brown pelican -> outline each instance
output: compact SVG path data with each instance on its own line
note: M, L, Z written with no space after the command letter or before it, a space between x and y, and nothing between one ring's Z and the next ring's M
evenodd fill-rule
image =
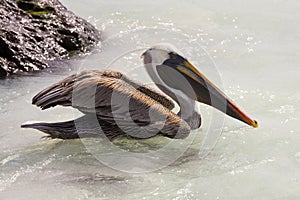
M103 134L110 139L120 135L124 135L136 138L148 138L157 135L162 135L171 138L184 138L188 136L191 130L199 128L201 124L201 117L196 105L196 101L212 106L224 113L249 125L255 127L259 126L257 122L249 117L243 112L221 91L192 65L188 60L179 54L175 47L167 44L160 44L152 47L145 51L142 55L144 66L153 81L165 94L164 94L145 85L132 80L119 72L107 70L103 71L91 70L72 75L38 93L32 100L33 104L43 109L45 109L59 105L64 106L72 106L85 114L78 119L65 122L23 124L22 128L34 128L49 134L49 137L67 139L82 137L97 137ZM172 99L180 106L180 110L176 115L172 110L175 106Z

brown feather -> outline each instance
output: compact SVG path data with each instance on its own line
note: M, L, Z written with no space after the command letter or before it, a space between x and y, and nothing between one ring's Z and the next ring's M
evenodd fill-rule
M88 70L72 75L53 85L45 89L39 93L33 98L32 103L44 109L58 105L65 106L71 106L86 114L91 113L96 113L99 118L103 117L106 118L117 119L116 122L121 128L130 130L134 137L143 138L158 134L162 134L168 137L175 138L184 138L189 134L190 128L187 123L171 111L174 107L174 103L168 97L157 91L145 85L143 85L126 77L123 73L107 70L106 71ZM140 126L134 132L136 126ZM142 126L137 124L142 122Z

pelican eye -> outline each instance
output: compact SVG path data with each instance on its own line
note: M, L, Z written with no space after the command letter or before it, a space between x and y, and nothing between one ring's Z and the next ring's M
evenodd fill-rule
M170 52L169 54L170 58L175 59L178 57L178 54L174 52Z

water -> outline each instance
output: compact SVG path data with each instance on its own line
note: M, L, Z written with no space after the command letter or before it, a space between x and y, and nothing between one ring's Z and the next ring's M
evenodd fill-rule
M287 1L273 0L244 2L238 1L134 1L118 2L94 0L86 1L63 0L64 5L77 14L88 20L103 31L103 43L100 49L82 59L72 60L70 65L26 76L15 76L1 81L0 88L0 149L0 199L183 199L299 199L300 165L299 111L300 99L299 86L300 26L299 1ZM204 123L202 128L191 134L197 137L185 153L169 166L152 172L133 174L111 169L100 162L89 152L109 152L102 141L88 139L81 141L40 140L43 134L37 131L20 129L20 123L31 120L54 121L66 120L74 118L72 109L58 108L42 111L31 105L31 97L45 87L76 71L84 69L102 69L112 64L110 68L120 70L134 78L150 83L143 71L138 57L142 50L135 50L159 42L169 42L175 45L206 75L215 82L251 116L260 122L260 128L254 129L227 117L220 137L216 146L208 156L200 158L198 153L212 120L212 109L201 105ZM162 138L154 138L146 141L130 141L122 139L115 141L115 145L130 151L147 152L158 149L170 141ZM111 62L126 51L132 51L119 59Z

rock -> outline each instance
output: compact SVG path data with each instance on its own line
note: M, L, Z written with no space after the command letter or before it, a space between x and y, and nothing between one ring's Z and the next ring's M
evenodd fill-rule
M14 73L38 70L49 67L51 61L65 59L75 54L85 53L91 50L100 40L100 32L85 20L75 15L69 11L57 0L0 0L0 78Z

